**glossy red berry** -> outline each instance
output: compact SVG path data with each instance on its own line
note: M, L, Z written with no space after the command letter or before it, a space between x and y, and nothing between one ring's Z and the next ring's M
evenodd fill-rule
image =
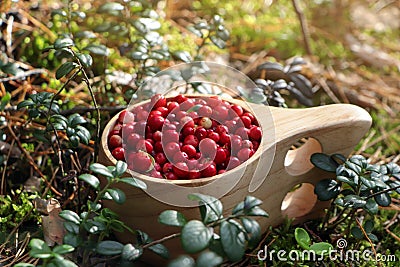
M218 147L216 151L215 158L214 157L214 162L217 164L221 164L225 162L227 158L227 154L225 149L221 147Z
M179 144L175 142L168 142L164 147L164 151L167 156L167 157L172 158L176 154L174 153L178 153L180 150Z
M122 145L122 140L121 136L117 135L112 135L109 139L108 146L112 149L116 148L117 147L121 147Z
M250 156L252 152L251 153L251 149L247 148L242 148L242 149L238 151L237 156L238 159L242 162L248 159Z
M173 171L177 177L182 179L183 178L187 178L189 170L189 169L186 163L182 162L177 162L173 167Z
M193 135L189 135L185 137L183 144L186 145L192 145L193 147L197 147L199 143L199 141L197 137Z
M167 104L167 108L169 112L169 113L173 112L177 113L175 112L179 111L179 103L174 101L170 102Z
M166 107L167 100L166 100L165 96L164 96L160 94L157 94L152 97L151 96L151 101L150 101L153 107L153 109L156 109L160 107Z
M161 166L167 162L167 159L165 155L163 154L165 153L160 152L155 155L155 159L156 163L157 163Z
M204 177L208 177L215 176L217 174L217 170L215 164L209 164L208 166L201 171L201 175Z
M175 131L177 130L167 130L163 131L162 139L160 140L164 143L163 144L170 142L174 142L177 143L179 140L179 136L178 132Z
M261 128L257 126L254 126L250 128L249 132L249 136L252 140L259 141L261 140L262 134Z
M133 122L135 119L135 115L131 112L127 110L124 110L120 112L118 118L119 123L123 124L127 124Z
M166 175L165 176L167 180L176 180L179 178L175 175L176 174L172 172L168 172L164 174Z
M134 171L143 172L141 173L146 172L150 170L152 166L152 160L149 155L150 154L141 151L140 152L136 152L129 155L128 160L128 164L132 165Z
M208 134L206 129L203 127L198 127L195 131L195 136L199 139L197 140L201 140L207 137L207 133Z
M239 117L243 115L243 108L240 106L236 105L232 105L231 109L235 112L238 117L239 115Z
M140 140L139 140L136 146L136 150L145 151L148 153L151 153L153 150L153 145L147 140L142 140L144 139Z
M181 151L186 153L187 154L189 158L193 158L195 157L197 152L196 153L196 148L192 145L183 145L181 149Z
M150 127L152 131L162 130L161 129L164 123L165 119L160 115L156 115L154 116L150 116L148 120L148 124Z
M206 139L201 140L199 144L199 149L202 154L202 155L207 157L209 156L214 157L215 153L216 155L217 146L216 142L213 140L209 138L204 138Z
M113 155L115 159L120 160L124 160L125 158L125 152L124 148L120 147L115 148L112 152L112 156Z
M199 116L206 117L210 117L212 113L212 109L211 107L207 105L202 105L204 106L201 106L197 112Z

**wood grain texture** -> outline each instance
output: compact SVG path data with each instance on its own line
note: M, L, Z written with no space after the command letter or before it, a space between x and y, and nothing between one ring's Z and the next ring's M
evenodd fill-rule
M160 225L157 221L158 215L166 209L174 209L183 213L187 219L200 218L196 203L187 199L188 187L190 192L196 192L219 197L224 206L224 215L229 214L235 205L248 195L252 195L264 201L261 207L269 213L271 217L258 219L264 233L270 225L280 225L284 220L286 215L293 217L298 222L322 216L329 202L319 202L313 193L313 186L322 179L331 178L328 174L311 166L309 158L312 153L321 151L328 154L341 153L348 156L369 128L372 120L369 114L362 108L347 104L337 104L304 109L285 109L252 104L236 100L228 100L251 110L258 120L263 131L263 136L260 148L246 163L222 175L194 180L169 181L150 177L130 171L126 175L132 175L145 181L148 187L148 191L169 203L160 202L141 190L121 184L116 185L126 193L127 199L126 204L120 205L110 202L104 204L119 214L120 218L132 228L143 230L155 239L177 232L177 228ZM107 145L107 135L118 117L118 113L106 126L102 136L99 160L102 164L113 165L117 162L111 155ZM173 257L182 253L178 239L166 243ZM302 138L311 138L300 148L291 152L286 156L292 145ZM122 242L134 242L133 237L125 234L116 234ZM156 264L161 264L155 256L144 258ZM292 190L295 185L302 185L299 190L288 194L285 200L286 194ZM169 204L181 202L185 207L177 207Z

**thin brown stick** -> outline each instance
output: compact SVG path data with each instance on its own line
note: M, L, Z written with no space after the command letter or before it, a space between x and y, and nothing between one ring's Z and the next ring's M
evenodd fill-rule
M295 12L299 19L303 37L305 49L308 56L309 54L309 56L313 55L310 43L310 34L308 26L305 15L304 14L299 5L298 0L292 0L292 2Z
M374 254L376 261L378 264L378 266L381 266L380 262L379 262L377 257L377 253L375 249L374 245L370 238L368 236L358 219L359 218L355 218L356 220L356 222L359 228L360 228L364 235L366 239L367 239L371 246L371 248Z
M5 174L7 170L8 162L8 158L9 160L12 150L13 147L15 142L14 138L11 142L9 151L8 151L3 168L3 169L0 186L0 195L5 195L6 191L6 183Z
M28 77L32 75L41 74L47 72L43 69L36 69L27 71L24 72L11 77L2 78L0 79L0 83L8 82L9 81L13 80L17 80Z
M33 168L39 175L46 184L46 185L50 187L51 191L58 196L62 196L62 193L58 192L47 180L46 177L41 171L34 161L30 154L25 150L20 141L13 130L10 125L7 125L8 129L10 132L12 136L17 143L18 146L25 155L27 158L29 163Z

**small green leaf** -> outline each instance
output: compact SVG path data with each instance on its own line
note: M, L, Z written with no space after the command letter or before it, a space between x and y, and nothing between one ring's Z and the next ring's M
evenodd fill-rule
M311 240L309 235L306 230L305 230L302 228L296 228L295 231L295 238L297 242L303 249L307 250L309 249L311 244Z
M244 207L243 207L245 211L253 209L253 208L262 204L262 201L252 196L246 196L244 202Z
M107 191L111 196L114 201L118 204L122 204L126 201L126 197L124 192L121 190L117 188L111 188L107 189Z
M195 105L187 110L186 112L188 113L192 112L196 112L204 105L197 104L199 105Z
M218 38L219 38L223 41L225 42L229 39L230 35L229 31L227 29L223 28L221 29L219 29L216 34L217 34Z
M77 247L81 245L83 241L81 236L77 234L69 233L68 233L64 236L63 240L64 244L68 244L74 247Z
M73 136L69 136L69 140L72 146L75 148L79 146L79 142L80 140L79 136L75 135L71 135Z
M9 92L5 92L7 93L1 98L0 105L0 111L4 111L5 108L8 103L9 103L11 99L11 94Z
M193 193L195 194L191 194L187 197L191 200L195 200L199 201L199 204L201 204L200 209L202 217L203 222L208 223L214 222L215 221L219 219L222 215L223 207L221 201L220 201L214 197L205 195L198 193Z
M53 248L53 252L59 254L66 254L74 251L76 249L73 246L65 244L61 245L58 245Z
M197 259L196 263L196 267L213 267L218 266L223 262L223 258L214 252L210 251L205 251L201 253Z
M356 227L352 227L351 229L351 233L355 238L359 239L363 239L364 235L363 237L363 233L362 230L358 227L354 226Z
M358 165L352 162L348 161L345 163L347 167L348 168L353 171L357 174L360 174L362 170L362 168Z
M90 44L83 49L86 50L94 54L102 56L109 56L109 50L106 46L102 45Z
M34 238L30 241L30 245L31 249L29 254L32 257L44 259L52 257L52 252L50 248L43 240Z
M267 217L265 218L269 217L269 214L265 211L259 207L257 206L256 206L251 209L247 211L245 211L245 215L250 216L254 216Z
M79 225L81 220L78 214L70 210L64 210L59 213L59 216L67 221L69 221L78 225Z
M206 248L212 236L212 230L211 230L203 224L203 222L196 220L192 220L185 224L182 230L181 235L181 239L182 245L185 251L189 253L196 253L201 251Z
M183 214L174 210L165 210L159 215L158 220L161 223L166 225L173 226L183 227L186 223L187 222Z
M391 198L389 194L390 193L384 192L386 193L382 193L375 196L374 198L377 204L381 206L386 207L390 205L391 203Z
M98 37L96 35L96 34L91 31L79 31L81 32L77 32L75 35L75 37L80 38L86 38L90 39Z
M141 256L143 252L142 248L136 248L131 244L125 244L123 248L121 257L122 257L123 260L133 261L140 257Z
M70 221L65 221L64 224L64 228L69 232L75 234L79 234L79 225L74 223Z
M173 56L178 59L186 63L189 63L193 61L193 59L190 54L186 51L176 51L174 54L173 52Z
M316 186L314 190L314 193L319 197L317 198L321 201L325 201L330 200L334 198L340 194L341 187L339 183L335 180L331 179L324 179L320 181L319 181Z
M193 267L195 266L195 262L193 258L189 256L185 255L182 255L177 258L171 261L168 265L168 267Z
M371 241L376 242L380 241L379 240L377 236L374 234L371 233L367 234L368 236L371 240Z
M127 164L125 162L121 161L117 161L115 170L115 175L113 176L118 177L119 177L123 175L127 169Z
M328 256L330 252L330 251L334 249L332 245L326 242L319 242L312 244L309 248L309 250L313 251L318 255Z
M249 218L242 217L240 220L241 220L242 224L248 235L248 246L252 248L256 246L260 240L261 236L261 230L260 226L257 221L254 220Z
M65 48L68 47L74 46L74 44L73 40L67 37L65 38L57 39L54 44L54 48L58 50L59 49Z
M145 53L137 51L135 51L131 53L130 52L129 57L132 58L134 60L144 60L149 58L149 55Z
M90 132L85 128L84 127L79 125L79 126L76 127L76 134L79 138L81 143L86 144L86 146L89 142L91 135L90 137Z
M187 26L187 29L198 37L201 38L203 38L203 34L201 30L197 29L193 26L189 26L188 28Z
M77 125L84 124L87 122L84 117L83 117L79 114L78 113L74 113L68 117L68 123L70 127L75 128Z
M112 15L116 15L120 14L120 11L124 10L124 6L122 4L115 2L109 2L102 5L98 8L98 12L101 13L107 13Z
M91 169L94 173L105 176L105 177L112 178L114 177L111 171L107 169L108 168L103 165L98 163L94 163L90 165L90 171Z
M312 164L321 169L326 171L335 173L337 168L339 165L329 156L325 154L321 153L315 153L311 156L311 160Z
M344 200L344 205L345 207L356 208L361 208L365 206L366 202L364 199L359 196L355 195L348 195L344 197L343 202Z
M124 245L120 243L115 241L108 240L106 241L101 241L96 247L96 252L100 254L109 256L121 254L123 250L124 246Z
M81 54L77 55L77 56L84 67L88 68L88 67L92 66L93 62L93 61L92 57L88 54Z
M147 185L142 180L135 178L122 178L118 180L121 182L123 182L135 187L139 188L144 190L147 189Z
M100 182L98 178L90 174L83 174L79 176L79 180L80 179L84 181L94 188L97 189L99 189Z
M238 226L236 222L232 220L227 221L223 221L220 226L221 243L225 253L230 261L235 262L241 260L244 255L245 251L246 242L245 238L245 234L242 229Z
M73 62L68 62L70 61L66 62L59 67L56 72L56 79L59 79L63 77L69 73L76 68L80 67L79 66L79 65Z
M30 107L34 105L34 102L30 99L28 99L23 101L19 103L18 102L17 109L21 109L25 107Z
M219 37L214 35L210 37L210 39L214 45L221 49L224 49L226 46L226 42Z
M162 244L157 244L150 247L149 248L151 251L165 259L168 259L170 256L167 248Z
M373 198L369 198L371 199L368 199L366 204L365 207L366 211L370 213L371 214L377 214L379 207L379 206Z
M215 234L214 236L211 240L209 244L209 250L213 251L214 252L224 258L226 255L223 249L221 240L218 236L218 239L216 239Z
M367 220L364 225L364 229L366 233L371 233L374 228L374 222L371 220Z
M366 177L360 176L361 181L364 185L370 189L372 189L376 187L376 183L368 177Z

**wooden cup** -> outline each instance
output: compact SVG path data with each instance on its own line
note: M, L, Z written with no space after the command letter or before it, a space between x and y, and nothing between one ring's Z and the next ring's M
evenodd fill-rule
M332 178L326 173L314 167L310 162L310 157L313 153L320 152L329 154L340 153L346 156L352 151L371 125L371 117L364 109L350 104L338 104L302 109L289 109L264 106L236 100L226 100L233 103L240 105L254 114L261 126L263 135L260 147L252 157L242 165L223 174L212 177L193 180L178 180L172 181L154 178L128 170L126 176L142 179L147 185L148 189L144 191L122 183L115 185L126 193L127 200L122 206L108 200L103 204L119 214L121 220L133 229L139 229L149 234L150 238L157 239L180 231L179 228L158 224L158 216L163 210L173 209L183 213L187 219L200 219L197 203L187 199L187 194L196 192L217 197L223 203L224 215L230 214L234 206L249 194L264 201L260 207L269 213L269 218L257 218L263 233L270 227L281 224L286 216L300 222L322 216L330 203L318 201L313 191L316 183L325 178ZM109 133L118 118L118 114L107 123L102 135L98 161L105 165L115 165L116 161L111 154L107 142ZM183 252L178 239L166 243L172 259ZM115 233L121 242L134 243L136 238L126 233ZM160 257L153 256L144 259L156 265L164 264ZM297 149L290 148L300 140L306 140L304 144Z

